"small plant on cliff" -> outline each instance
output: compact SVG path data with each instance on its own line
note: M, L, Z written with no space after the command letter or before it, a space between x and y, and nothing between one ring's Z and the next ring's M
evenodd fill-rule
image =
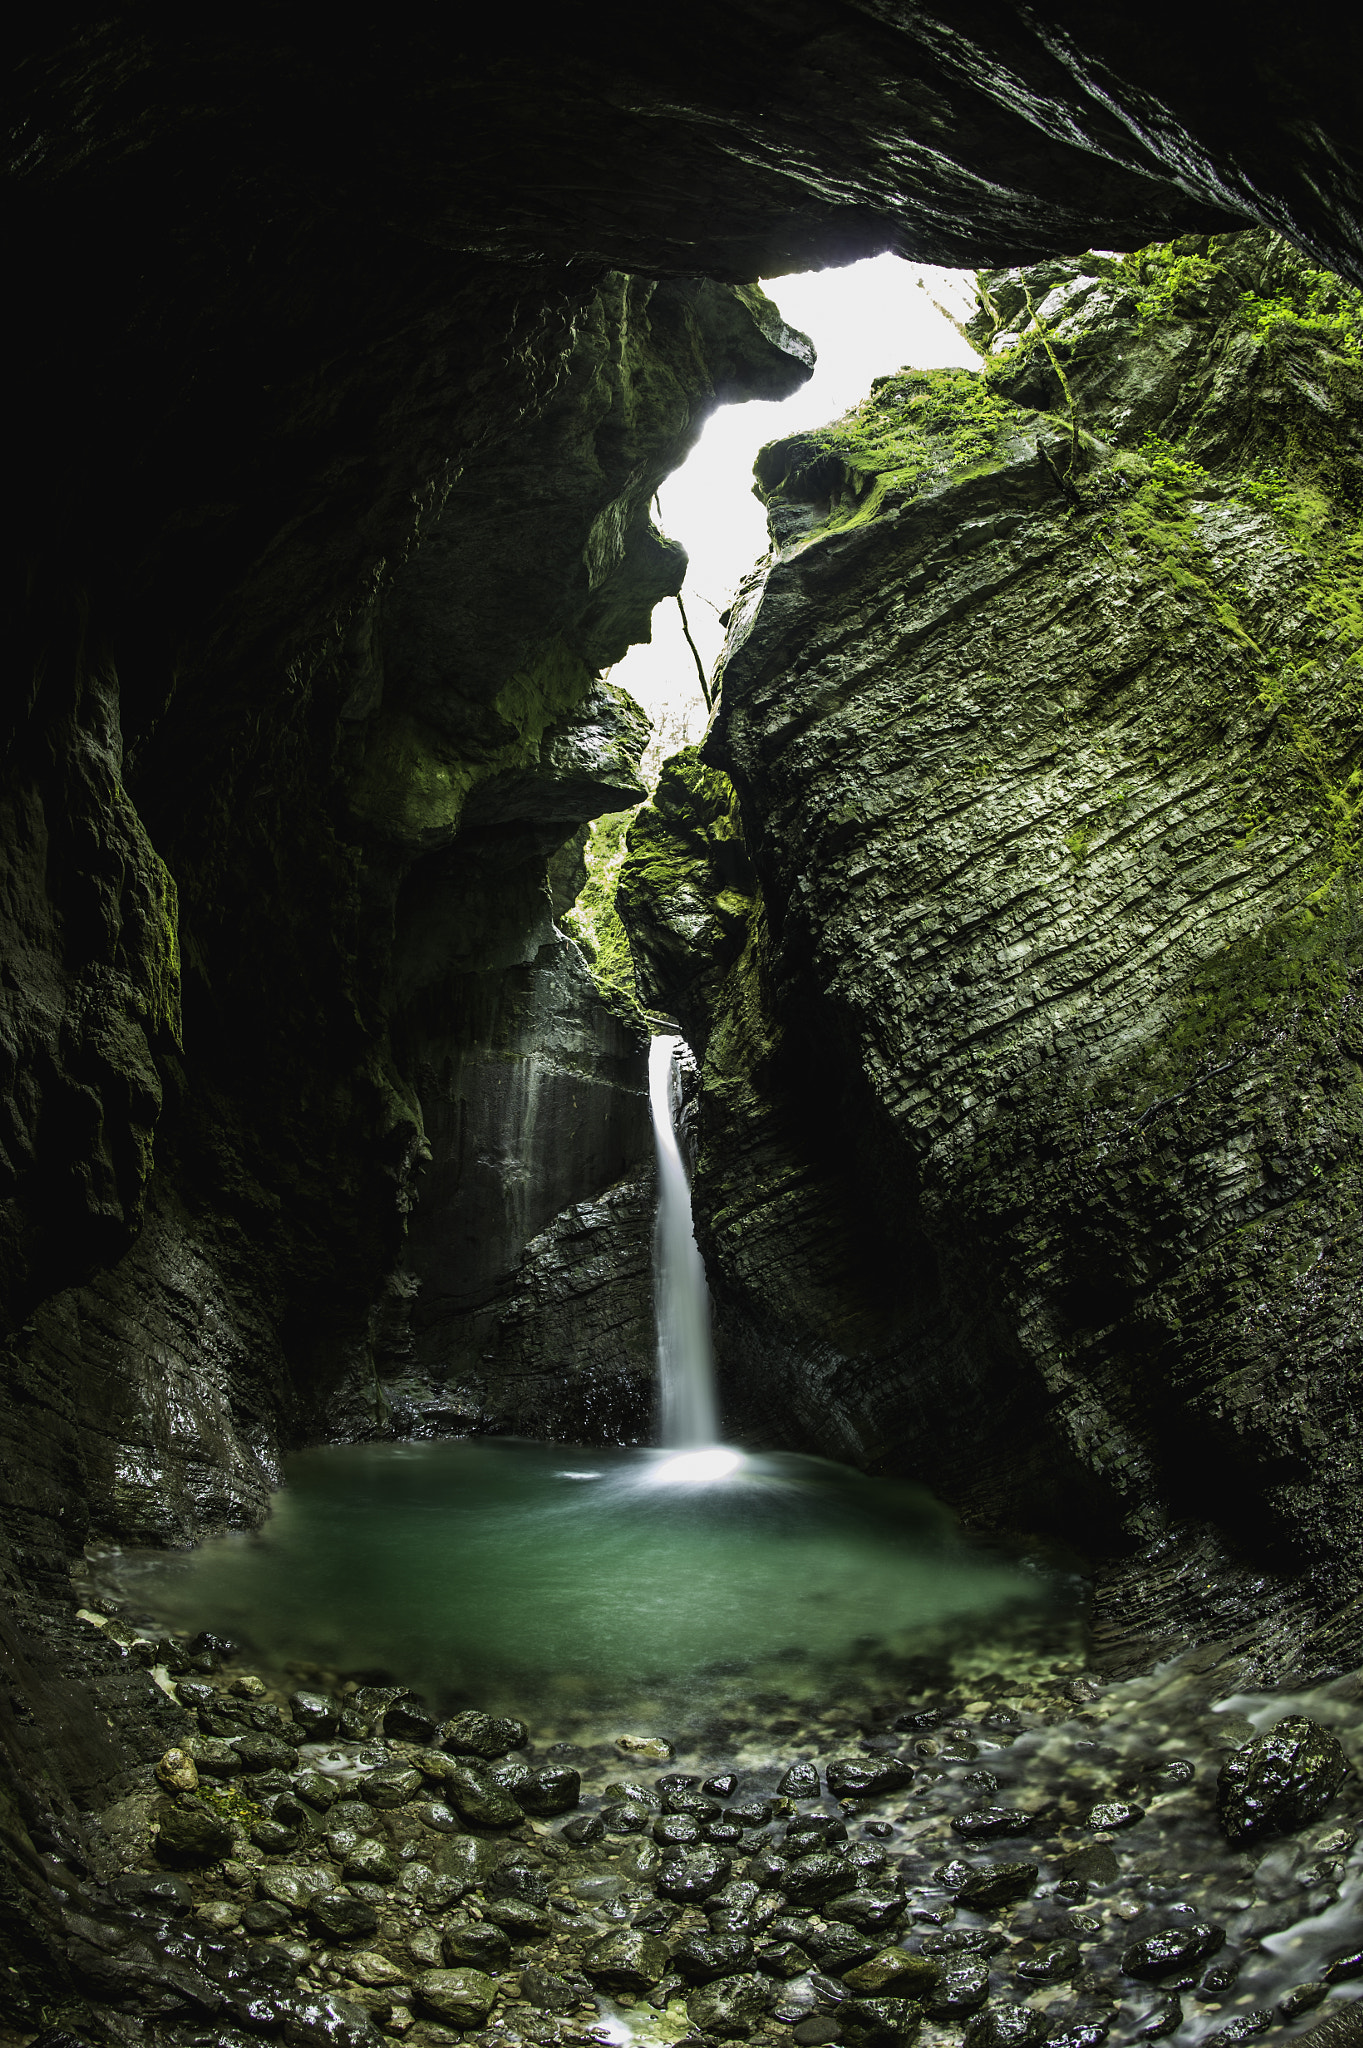
M626 932L615 906L615 893L626 850L626 833L637 811L631 809L598 817L584 851L588 877L571 910L564 916L563 927L584 951L598 985L626 996L631 1004L637 1001L633 961Z

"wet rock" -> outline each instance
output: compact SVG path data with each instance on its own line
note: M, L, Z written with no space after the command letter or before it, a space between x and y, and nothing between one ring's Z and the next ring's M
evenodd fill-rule
M652 1809L633 1800L625 1800L602 1806L600 1817L606 1832L613 1835L623 1835L641 1832L651 1826L654 1817Z
M956 1891L957 1902L977 1912L1013 1903L1031 1892L1038 1880L1039 1866L1024 1861L1002 1864L976 1866Z
M359 1839L343 1859L346 1879L381 1885L391 1884L399 1873L397 1861L390 1846L377 1837Z
M209 1736L199 1735L191 1738L187 1746L200 1776L219 1778L229 1778L240 1774L243 1768L242 1760L237 1750L230 1741Z
M1157 1981L1168 1973L1199 1963L1219 1951L1225 1940L1224 1930L1217 1926L1195 1921L1167 1929L1129 1945L1121 1954L1121 1967L1125 1975Z
M967 1811L954 1817L951 1824L952 1832L967 1840L974 1841L1030 1834L1037 1825L1033 1816L1018 1810L998 1807L988 1807Z
M197 1791L199 1782L199 1773L193 1755L185 1749L176 1747L166 1750L156 1765L155 1775L159 1783L173 1793L185 1793Z
M599 1815L587 1813L579 1815L565 1825L560 1831L561 1838L577 1848L602 1840L605 1833L605 1826Z
M721 1976L739 1974L749 1970L754 1958L754 1944L744 1933L719 1935L696 1932L688 1936L672 1950L671 1967L691 1982L704 1983Z
M1122 1801L1112 1801L1095 1805L1087 1815L1085 1825L1096 1832L1118 1831L1135 1825L1145 1817L1145 1810L1139 1806Z
M438 1739L438 1724L413 1695L406 1695L389 1706L384 1716L384 1733L390 1739L428 1745Z
M1235 2044L1262 2034L1273 2024L1275 2014L1265 2009L1257 2009L1238 2015L1227 2025L1204 2038L1206 2048L1235 2048Z
M303 1730L308 1740L312 1741L324 1739L335 1734L339 1728L340 1710L339 1703L327 1694L299 1689L289 1696L289 1704L295 1724Z
M579 1805L581 1780L579 1771L570 1767L559 1765L544 1765L531 1770L515 1789L515 1798L523 1811L537 1817L548 1817L569 1811Z
M550 1922L547 1910L527 1899L511 1896L485 1898L482 1908L485 1919L506 1931L514 1942L531 1942L542 1938L550 1932Z
M911 1783L914 1775L912 1766L897 1757L840 1758L827 1765L826 1778L829 1792L838 1799L876 1798L900 1790Z
M634 1928L620 1928L609 1933L594 1943L583 1957L583 1969L590 1981L606 1989L638 1993L646 1990L662 1978L669 1965L667 1946L657 1934Z
M658 1889L666 1897L682 1903L694 1903L704 1900L719 1890L729 1876L732 1865L730 1857L718 1848L703 1844L664 1859L658 1874Z
M164 1801L158 1813L159 1830L156 1843L156 1854L164 1861L179 1864L208 1864L230 1854L233 1846L233 1831L230 1824L192 1794L174 1802Z
M295 1766L296 1758L292 1746L278 1737L256 1730L249 1730L235 1739L234 1744L244 1770L252 1774L275 1770L289 1771Z
M941 1974L938 1983L926 1996L923 2002L928 2014L937 2019L960 2018L978 2010L989 1996L989 1968L985 1959L973 1953L957 1953L939 1958Z
M905 1903L900 1894L885 1891L855 1890L840 1895L825 1904L824 1913L829 1920L847 1922L863 1931L876 1932L890 1927L904 1915Z
M1288 1991L1280 2001L1279 2012L1284 2021L1292 2021L1321 2004L1329 1994L1329 1986L1323 1982L1307 1982L1294 1987Z
M780 1881L788 1899L793 1903L818 1904L847 1889L849 1877L848 1867L843 1859L831 1851L819 1850L790 1863Z
M756 1962L763 1972L783 1980L789 1980L805 1973L810 1968L810 1958L804 1948L793 1940L764 1943L756 1949Z
M698 1843L702 1835L701 1823L691 1814L669 1815L661 1815L653 1822L651 1833L654 1841L665 1847L686 1847Z
M870 1958L842 1971L843 1981L857 1996L876 1996L893 1992L920 1998L936 1987L942 1976L941 1964L925 1955L911 1953L898 1946L890 1946L880 1950Z
M963 2037L967 2048L1030 2048L1048 2039L1048 2020L1045 2013L1022 2005L1003 2004L973 2016L967 2021Z
M361 1797L369 1804L380 1809L395 1809L406 1804L420 1793L423 1783L422 1773L416 1767L391 1763L372 1772L362 1782L360 1789Z
M452 2026L463 2028L482 2026L488 2016L496 1999L496 1986L490 1977L475 1968L426 1969L415 1976L413 1989L419 2009Z
M821 1789L818 1771L814 1763L799 1761L789 1766L778 1783L778 1794L796 1800L806 1800L819 1798Z
M348 1942L374 1935L378 1930L377 1913L372 1905L348 1892L321 1892L311 1896L307 1908L309 1923L321 1938L334 1942Z
M1028 1983L1046 1983L1063 1981L1073 1975L1080 1965L1081 1957L1078 1945L1073 1939L1063 1938L1043 1945L1034 1953L1018 1960L1016 1973Z
M511 1958L511 1941L506 1929L485 1921L471 1921L446 1927L442 1939L443 1961L453 1966L470 1966L485 1971L496 1971L506 1967Z
M1269 1835L1290 1832L1317 1818L1335 1797L1348 1770L1347 1757L1331 1732L1303 1716L1285 1718L1274 1729L1237 1749L1224 1763L1217 1782L1217 1812L1226 1838L1235 1846Z
M831 1847L845 1843L848 1838L846 1825L841 1819L824 1814L798 1815L787 1827L783 1840L783 1846L788 1854L799 1855L807 1852L811 1846Z
M753 1974L721 1978L692 1992L686 2000L687 2014L693 2026L701 2033L723 2039L746 2037L772 2007L772 1988L766 1978Z
M513 1796L498 1784L486 1768L470 1757L444 1755L438 1751L422 1750L416 1760L424 1777L438 1781L443 1799L457 1810L464 1819L480 1826L503 1827L517 1825L524 1817L522 1810Z
M249 1904L244 1910L241 1923L247 1933L260 1937L281 1934L291 1923L291 1914L288 1907L268 1899L259 1899Z
M969 1953L987 1957L998 1953L1006 1947L1005 1937L995 1930L979 1928L951 1928L931 1931L924 1935L921 1946L924 1956L935 1957Z
M512 1718L494 1717L466 1710L440 1725L437 1738L442 1748L453 1753L493 1760L525 1745L529 1730L524 1722Z
M915 2040L922 2021L922 2008L909 1998L887 1997L848 1999L838 2008L838 2020L845 2039L855 2048L893 2048L893 2044L906 2044Z
M882 1945L847 1923L833 1923L822 1929L811 1929L802 1937L802 1941L821 1968L835 1976L843 1976L847 1971L878 1953Z

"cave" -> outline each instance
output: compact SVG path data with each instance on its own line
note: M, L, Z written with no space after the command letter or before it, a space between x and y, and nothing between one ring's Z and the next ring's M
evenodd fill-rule
M530 22L201 20L155 5L27 25L11 73L15 377L3 814L3 1692L0 1987L15 2042L368 2042L386 1992L380 1955L361 2008L261 2007L168 1933L148 1952L106 1915L176 1891L115 1834L189 1724L154 1646L125 1642L82 1602L87 1552L185 1547L263 1522L286 1456L308 1445L507 1438L637 1447L654 1432L649 1029L684 1033L695 1228L709 1279L726 1435L934 1490L970 1529L1078 1557L1092 1597L1076 1700L1191 1658L1216 1699L1329 1692L1337 1735L1361 1715L1363 928L1357 901L1363 600L1359 30L1318 4L1256 23L1210 0L1123 14L1067 4L703 1L656 23L614 6ZM716 407L797 393L814 351L780 310L780 278L885 254L978 273L977 372L888 372L846 421L769 444L756 470L773 552L735 600L707 736L640 781L648 721L611 675L688 567L650 509ZM594 819L634 811L617 899L637 985L621 996L566 934ZM1357 1830L1335 1820L1305 1857L1343 1988ZM853 2003L819 2042L911 2040L907 2018ZM1359 2040L1352 1992L1314 2022L1322 2048ZM718 2002L699 2035L746 2039L759 2020ZM430 2007L418 2044L478 2030ZM1090 2048L1081 2030L979 2034Z

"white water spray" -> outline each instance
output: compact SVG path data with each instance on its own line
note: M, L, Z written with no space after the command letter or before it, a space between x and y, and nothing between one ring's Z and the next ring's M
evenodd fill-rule
M649 1065L650 1102L657 1157L659 1189L654 1239L654 1296L661 1413L662 1444L683 1449L717 1446L718 1418L707 1284L703 1265L695 1240L689 1186L676 1135L675 1053L682 1042L678 1036L657 1035L651 1039ZM695 1465L695 1458L668 1461L668 1465ZM677 1476L712 1476L688 1472Z

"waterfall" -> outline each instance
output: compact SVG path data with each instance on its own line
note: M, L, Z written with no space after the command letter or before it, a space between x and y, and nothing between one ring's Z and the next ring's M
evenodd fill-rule
M678 1142L675 1120L675 1055L682 1042L678 1036L657 1035L651 1039L649 1063L650 1102L658 1168L658 1200L654 1239L654 1293L662 1441L665 1446L687 1447L715 1445L719 1433L707 1284L703 1264L695 1241L689 1186Z

